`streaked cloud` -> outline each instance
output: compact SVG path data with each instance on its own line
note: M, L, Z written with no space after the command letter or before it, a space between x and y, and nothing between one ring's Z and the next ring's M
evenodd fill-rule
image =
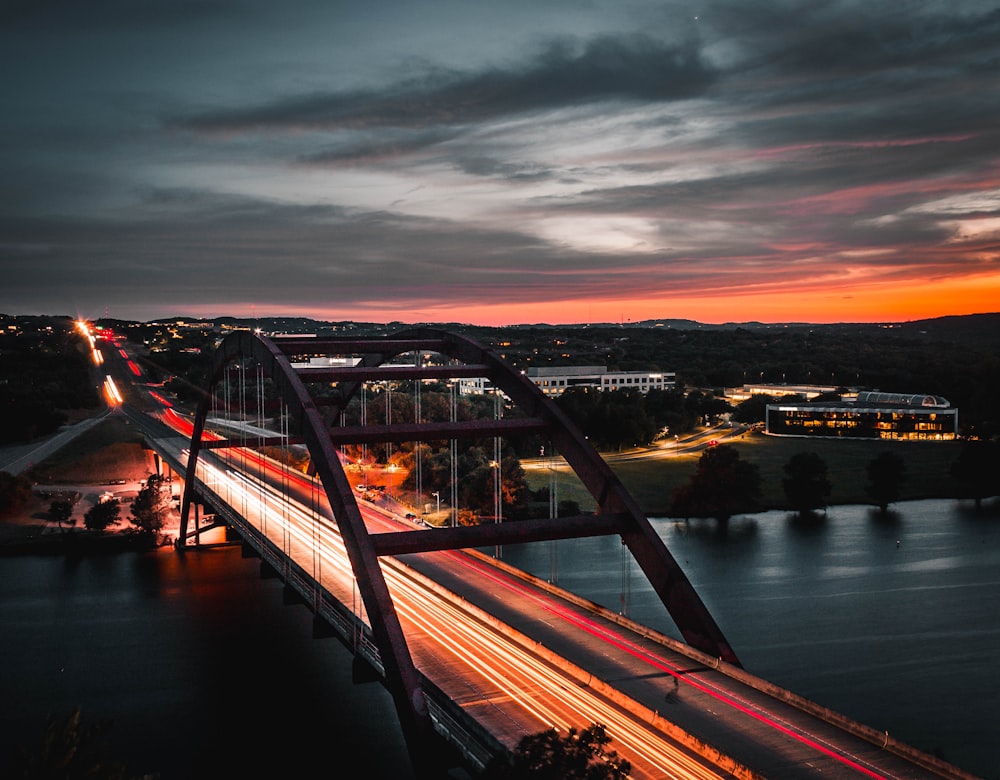
M0 128L0 260L5 276L0 311L98 314L106 310L141 319L184 313L245 314L249 307L335 319L485 321L516 314L534 321L671 317L773 320L893 319L974 311L1000 290L1000 86L997 77L1000 7L984 2L673 2L629 1L583 6L558 0L485 7L443 0L358 7L347 3L124 3L103 1L82 5L9 5L0 34L1 95L10 118ZM936 298L922 292L932 285L950 293Z

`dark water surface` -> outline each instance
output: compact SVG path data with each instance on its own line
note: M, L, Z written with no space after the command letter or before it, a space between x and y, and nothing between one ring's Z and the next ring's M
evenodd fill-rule
M59 557L0 557L0 777L4 777L11 749L38 748L47 714L66 715L79 704L85 726L111 720L107 755L125 763L132 774L159 773L161 778L356 777L347 767L360 763L367 777L408 778L413 775L390 697L378 683L351 684L351 654L335 639L312 639L312 614L302 605L284 605L280 581L260 579L258 561L242 558L238 547L184 554L164 550L143 555L131 553L69 561Z
M980 776L1000 779L1000 516L995 503L977 514L971 505L944 500L900 503L887 519L865 506L838 506L807 521L785 512L770 512L734 519L722 528L714 521L653 520L654 525L708 607L747 670ZM618 612L624 610L631 618L676 637L680 636L636 565L624 559L618 538L565 541L540 547L503 550L504 560L557 583Z
M280 581L260 579L258 563L231 547L185 555L164 551L68 561L57 557L0 557L0 769L13 748L38 744L46 716L81 706L85 724L111 719L110 752L136 772L158 772L162 778L352 776L347 766L360 759L368 778L412 777L391 699L378 684L353 685L349 652L335 639L312 639L312 616L304 606L284 605ZM748 670L990 780L1000 777L996 745L1000 732L996 704L1000 699L1000 517L951 501L922 501L898 505L891 518L881 519L865 506L834 507L810 523L777 511L734 520L721 530L715 522L653 521ZM672 635L677 633L636 566L624 559L617 537L504 548L503 559Z

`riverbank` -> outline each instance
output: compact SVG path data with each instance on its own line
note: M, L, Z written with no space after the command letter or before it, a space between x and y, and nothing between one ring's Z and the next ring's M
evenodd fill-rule
M825 461L832 488L829 505L866 504L867 464L881 452L891 452L903 458L907 473L899 501L960 497L960 488L949 472L962 447L961 442L909 442L779 438L756 433L724 441L739 452L741 458L757 465L761 475L761 511L788 509L782 486L783 467L794 454L805 451L814 452ZM33 539L40 549L59 546L47 537L61 536L68 530L53 523L47 514L53 490L77 485L81 494L73 506L78 535L85 513L114 480L135 483L132 493L155 470L151 451L145 448L142 437L123 415L111 414L81 432L24 473L35 484L34 500L17 512L0 519L0 545L26 546ZM702 453L676 454L670 444L604 455L613 469L648 517L667 517L673 490L688 482ZM583 511L593 511L595 502L566 466L553 461L552 468L527 469L527 482L533 490L548 486L554 477L559 500L575 500ZM9 461L12 450L0 451L0 463ZM102 542L102 549L114 546L109 542Z
M32 496L26 503L0 518L0 555L25 554L97 554L150 548L176 537L180 518L171 518L158 540L137 533L127 522L129 503L155 468L151 451L145 448L142 437L123 415L112 414L91 419L89 426L78 422L68 428L76 434L67 438L64 430L43 442L0 450L0 463L18 462L29 451L47 452L46 456L22 470L23 476L32 482ZM90 532L84 528L83 519L88 510L106 494L122 500L122 521L105 533ZM52 518L49 509L54 500L66 500L72 505L72 512L68 521L58 522ZM50 452L47 443L57 437L63 439L58 448Z
M870 503L866 492L868 463L884 451L899 455L905 464L906 474L899 501L909 501L935 498L952 499L961 496L961 487L949 472L961 450L962 442L922 442L791 438L768 436L762 433L751 433L721 442L737 450L741 459L759 466L761 481L760 511L789 509L783 488L784 466L798 452L814 452L823 459L833 489L827 503L831 506ZM612 469L645 513L651 517L668 517L674 490L689 482L702 452L674 455L672 442L661 447L643 448L604 455ZM567 467L554 464L552 468L538 468L527 471L528 485L533 489L545 488L554 477L559 500L575 500L583 511L593 510L595 502Z

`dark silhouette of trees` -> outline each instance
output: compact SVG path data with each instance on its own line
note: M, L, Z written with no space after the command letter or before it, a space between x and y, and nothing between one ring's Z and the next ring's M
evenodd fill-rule
M31 483L27 478L20 475L14 475L5 471L0 471L0 516L19 509L28 503L32 496L32 488Z
M607 745L612 741L602 724L594 724L580 731L572 727L563 737L555 728L522 738L510 761L499 761L489 766L483 776L488 780L623 780L631 775L631 764L626 760L619 758L616 751L607 751Z
M54 432L69 419L65 410L97 409L99 398L90 377L90 345L79 333L72 318L48 316L9 316L0 314L0 388L0 444L29 442Z
M758 465L740 460L739 452L731 445L719 445L705 450L699 460L696 471L688 484L677 488L674 493L671 510L671 515L685 517L711 517L725 522L736 513L754 511L758 505L761 483Z
M818 509L825 509L832 487L827 477L827 466L824 460L815 452L801 452L792 456L783 468L785 475L782 482L783 489L791 507L800 513L808 512Z
M870 461L867 467L868 483L865 490L874 503L884 515L888 510L888 505L898 500L901 493L901 487L906 479L906 468L904 460L896 454L891 452L884 452Z
M950 470L952 477L960 483L963 497L974 499L977 511L981 508L982 499L1000 494L1000 443L986 441L970 441L965 443Z
M685 393L682 389L666 390L653 390L645 394L635 389L623 389L608 391L582 387L569 389L555 400L557 404L597 448L608 450L620 450L627 447L648 445L666 428L673 434L686 432L712 419L731 412L733 408L725 399L716 397L710 392L695 390Z
M170 486L161 475L152 474L147 480L145 484L138 493L131 507L132 523L142 531L152 534L157 533L165 524L170 512L171 496Z
M124 764L106 757L104 741L111 726L110 721L103 721L93 726L83 725L80 708L76 707L68 716L61 718L50 716L37 749L23 749L15 759L11 774L7 776L30 780L125 780L130 777Z
M113 498L95 503L84 515L84 525L89 530L103 532L109 527L118 523L120 519L120 501Z
M70 501L63 499L56 499L50 503L49 512L50 518L56 522L61 529L64 522L69 521L73 510L73 505Z
M764 422L766 417L766 408L769 403L774 403L776 399L771 396L762 394L756 394L738 404L735 408L733 415L733 419L738 422L747 423L751 423Z
M625 447L638 446L651 442L660 428L655 420L646 412L644 395L636 390L619 390L604 392L591 388L568 389L556 402L598 449L619 450Z
M681 387L668 390L655 389L648 392L644 398L644 403L647 414L653 419L658 432L667 429L672 435L686 432L692 430L697 424L701 411L697 409L692 410L685 403L685 392Z

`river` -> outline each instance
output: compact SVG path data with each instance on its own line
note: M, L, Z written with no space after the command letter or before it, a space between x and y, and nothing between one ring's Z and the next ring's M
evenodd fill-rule
M32 556L0 558L0 702L0 769L11 749L39 742L46 715L82 707L84 724L110 720L109 751L136 772L158 773L162 779L245 775L312 776L315 765L337 769L349 756L364 763L368 777L407 778L411 773L391 700L379 684L352 684L349 653L334 639L312 639L312 616L304 606L284 605L280 581L260 578L258 563L230 547L180 556L166 550L77 560ZM996 660L1000 651L1000 518L995 508L978 514L962 502L942 500L900 503L886 519L864 506L833 507L808 522L781 511L736 518L722 528L714 521L652 520L748 670L990 780L1000 777L994 704L1000 697ZM594 538L503 549L503 559L673 636L677 632L636 566L623 557L618 538Z

